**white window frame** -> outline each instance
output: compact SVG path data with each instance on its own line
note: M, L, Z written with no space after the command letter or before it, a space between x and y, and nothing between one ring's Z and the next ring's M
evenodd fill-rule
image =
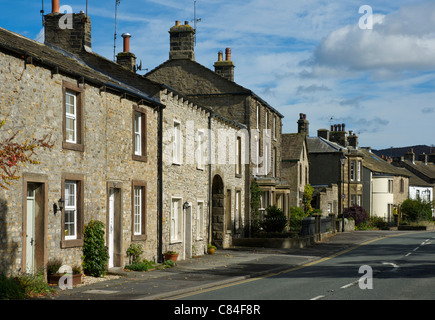
M182 150L182 137L181 122L174 119L173 124L173 163L176 164L182 164L182 155L183 157Z
M143 114L138 112L134 112L134 132L135 138L134 151L135 155L142 155L142 118Z
M182 242L183 236L183 229L182 231L183 225L183 199L180 197L171 197L171 209L170 232L170 237L171 243Z
M205 136L204 130L200 129L198 130L197 131L197 147L196 151L197 165L197 169L202 170L204 170L205 166L205 150L204 146Z
M259 130L260 114L260 107L258 103L256 103L256 129Z
M134 186L134 216L134 224L133 222L134 228L134 235L141 235L142 233L142 216L143 211L142 198L143 187L141 186Z
M69 143L77 143L77 94L74 92L66 89L65 94L65 123L66 137L65 141ZM72 120L73 122L73 139L68 139L70 136L69 132L72 130L68 131L68 120ZM70 104L66 101L68 101L67 96L69 96L73 97L73 105ZM67 111L71 106L73 107L73 112L75 113L70 113Z
M65 240L72 240L77 239L77 206L78 186L76 181L71 181L67 180L64 185L65 191L65 206L64 210L65 218L64 226L65 234ZM72 194L75 199L70 204L69 198L70 194L69 186L73 186ZM67 231L70 230L69 225L73 225L73 235L67 234ZM66 219L67 212L71 212L70 219Z

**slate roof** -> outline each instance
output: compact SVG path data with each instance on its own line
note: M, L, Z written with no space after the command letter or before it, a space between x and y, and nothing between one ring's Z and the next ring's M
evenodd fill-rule
M402 161L406 166L407 167L418 172L422 175L433 181L435 180L435 164L431 162L427 162L426 164L422 161L416 161L412 162L408 160L402 160Z
M292 133L288 134L281 134L281 143L282 149L281 154L282 160L287 160L296 161L300 159L302 151L306 136L304 133Z
M223 92L219 94L231 95L235 95L242 94L250 95L261 102L280 117L284 119L284 116L259 96L253 92L253 91L242 86L233 81L227 79L218 74L212 70L193 60L187 59L169 59L158 66L144 75L146 77L157 71L159 69L172 66L173 65L177 65L181 63L186 64L185 68L189 70L185 72L191 72L197 70L200 72L205 72L208 76L218 80L226 82L232 89L232 91ZM201 94L186 94L189 96L195 96L220 95L206 92Z
M344 147L339 145L339 144L329 141L320 137L308 137L306 138L307 144L307 148L309 153L332 153L341 152L341 150L345 149Z
M397 167L393 165L389 162L379 157L375 154L368 150L360 147L360 152L362 152L364 156L363 166L367 168L373 172L381 174L386 174L404 176L409 176L408 172L402 168Z
M0 28L0 50L14 54L18 57L23 59L28 63L44 66L46 68L51 69L53 73L64 73L82 82L88 82L92 84L126 94L139 100L143 100L155 107L164 107L159 100L144 90L144 82L130 76L134 73L119 69L117 64L93 53L85 53L81 56L77 56L55 47L37 42L2 28ZM111 72L104 68L99 68L98 65L112 68Z

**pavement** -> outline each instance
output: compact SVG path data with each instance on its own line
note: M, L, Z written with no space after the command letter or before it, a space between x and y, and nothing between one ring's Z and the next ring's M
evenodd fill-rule
M304 248L296 249L253 248L241 247L216 250L215 254L178 261L175 267L159 270L155 270L144 272L135 272L118 269L109 270L111 274L119 274L120 278L63 290L57 289L57 294L45 299L62 300L171 300L178 296L223 285L227 285L252 278L261 277L297 268L336 255L374 240L399 234L403 234L410 231L354 231L333 234L320 242Z

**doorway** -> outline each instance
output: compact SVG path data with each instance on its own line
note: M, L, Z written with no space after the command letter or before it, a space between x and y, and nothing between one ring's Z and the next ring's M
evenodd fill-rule
M225 212L224 207L224 202L225 198L223 180L219 175L215 175L212 182L212 232L211 239L213 243L217 246L221 248L223 247L224 236L225 232L225 221L224 216Z
M46 183L36 182L24 181L23 218L23 268L27 274L34 274L43 269L46 258L46 216L47 214Z
M121 267L123 262L122 245L122 226L121 203L121 188L109 187L108 190L108 204L107 227L107 238L109 258L109 268L117 267Z
M190 202L189 204L185 209L185 219L184 223L185 227L184 229L185 233L184 238L184 259L187 259L192 257L192 244L193 246L192 239L192 205Z

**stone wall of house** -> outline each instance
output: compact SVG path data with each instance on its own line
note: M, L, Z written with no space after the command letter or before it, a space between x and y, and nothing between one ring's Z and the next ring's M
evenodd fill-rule
M235 234L224 229L225 209L222 210L223 215L215 220L211 219L212 212L209 207L211 203L210 196L211 181L216 174L222 178L225 190L229 189L235 195L236 190L240 190L243 198L245 197L245 172L243 168L240 177L235 176L234 153L234 137L239 129L219 118L213 117L209 125L210 115L209 110L200 107L171 92L162 92L161 100L166 106L163 119L163 209L164 213L163 234L163 251L171 250L179 253L179 259L185 259L195 255L202 255L206 251L208 243L213 240L212 230L217 228L222 232L213 233L228 246L231 242L231 238ZM179 225L182 234L178 237L173 234L174 228L170 223L176 223L171 216L173 210L174 200L189 204L189 209L183 209L183 220ZM179 123L182 133L182 163L174 163L173 156L174 122ZM203 131L203 141L202 145L203 165L198 164L198 130ZM198 210L202 207L203 220L197 220ZM188 210L191 214L191 223L185 220L189 217ZM209 170L210 156L211 149L211 175ZM192 240L186 240L190 232ZM210 145L209 134L213 136ZM242 202L242 211L246 205ZM217 226L222 223L221 227ZM198 224L202 221L202 225Z
M148 158L146 162L132 160L132 106L134 102L101 90L86 82L84 86L84 151L67 150L62 147L62 82L66 81L77 85L77 80L62 74L53 74L42 66L26 65L23 60L4 53L0 53L0 111L2 119L8 117L7 123L2 129L2 140L12 132L19 130L17 140L21 141L31 137L41 137L49 133L54 146L51 150L40 150L35 157L41 164L24 165L19 172L24 176L38 176L46 180L48 186L46 226L45 235L47 244L44 260L45 265L49 259L61 257L65 264L76 265L81 264L82 246L62 248L61 243L61 213L54 214L53 206L61 196L61 180L63 174L79 174L84 176L84 226L92 219L107 223L108 183L117 181L122 190L122 251L123 255L131 242L131 201L132 179L147 181L147 239L141 242L145 248L144 258L155 259L156 255L157 233L156 229L157 221L157 159L157 114L149 107L144 106L147 116L147 144ZM22 177L7 190L0 190L0 249L1 263L0 268L9 272L17 272L23 268L23 226L24 181Z

